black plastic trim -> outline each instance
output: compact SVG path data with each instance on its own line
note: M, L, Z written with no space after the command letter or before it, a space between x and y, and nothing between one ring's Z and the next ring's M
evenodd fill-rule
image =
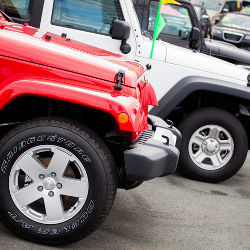
M144 144L138 143L132 144L130 149L124 152L125 165L126 175L128 180L133 181L142 181L149 180L154 178L168 175L174 173L176 169L179 156L179 151L176 147L168 145L149 136L150 137ZM169 125L159 118L154 116L149 117L153 126L157 127L158 125L162 128L169 129ZM180 138L176 140L182 140Z
M159 102L159 106L153 108L150 112L150 114L158 116L164 119L173 111L175 107L179 104L187 97L191 94L197 91L208 91L232 96L241 98L246 100L250 100L250 88L246 86L234 84L229 82L203 77L193 76L184 78L180 81L171 89L163 96ZM247 84L247 78L246 81Z

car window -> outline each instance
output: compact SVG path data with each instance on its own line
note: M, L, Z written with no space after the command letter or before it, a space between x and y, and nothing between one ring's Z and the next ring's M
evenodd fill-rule
M185 7L177 5L171 5L169 4L165 6L165 10L166 14L162 14L162 18L163 17L166 24L161 33L162 34L184 38L188 38L190 34L192 29L192 25L188 10ZM158 2L154 1L151 1L150 6L150 13L148 26L148 30L150 31L154 31L157 13L158 7Z
M6 14L12 17L14 17L24 19L28 19L30 16L30 8L32 0L0 0L2 1L2 5Z
M108 35L110 32L111 25L114 19L124 20L119 0L55 0L54 3L52 18L51 23L55 25L73 28L87 31L97 33Z
M217 11L221 10L222 7L224 2L223 0L193 0L192 3L202 6L201 5L205 4L204 5L205 8Z
M233 1L229 2L226 2L224 6L223 10L227 9L229 12L233 12L237 10L237 2Z

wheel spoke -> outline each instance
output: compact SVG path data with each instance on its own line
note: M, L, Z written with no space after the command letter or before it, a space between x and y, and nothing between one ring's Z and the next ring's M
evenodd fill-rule
M213 166L217 167L221 167L219 166L221 165L223 161L220 156L221 155L217 154L210 157L210 158L213 164Z
M61 194L65 195L70 196L81 198L86 198L88 193L88 182L82 180L70 179L63 178L62 185L62 187Z
M202 150L201 150L197 152L194 157L197 162L202 163L207 156L206 155Z
M223 151L227 150L230 151L232 150L232 146L230 141L224 141L226 142L222 141L224 142L220 142L220 150Z
M56 221L63 220L64 218L64 210L62 201L60 195L56 195L52 197L50 197L48 196L44 198L45 207L46 211L47 219L49 221Z
M62 177L67 166L69 162L70 158L70 156L66 153L58 149L55 149L54 152L53 156L49 164L48 169L49 171L54 172L60 177Z
M196 136L192 139L192 143L194 143L200 146L202 146L200 145L204 142L205 138L204 138L200 135L199 134L195 135Z
M217 139L219 136L220 131L219 130L217 127L214 127L210 129L209 136L215 139Z
M27 154L25 156L20 159L17 163L17 166L23 171L32 179L34 180L34 181L39 179L39 173L43 173L45 169L42 166L39 162L34 159L31 155Z
M42 196L42 195L37 189L37 187L34 182L33 184L28 185L28 186L23 188L19 190L13 194L16 200L21 207L24 207L41 198Z

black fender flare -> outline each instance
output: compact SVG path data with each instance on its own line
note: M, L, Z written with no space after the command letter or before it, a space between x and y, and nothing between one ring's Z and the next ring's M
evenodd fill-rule
M153 108L150 112L150 114L161 117L164 120L173 110L180 103L191 94L197 91L206 91L223 94L227 95L242 98L240 99L250 100L250 87L247 86L247 78L246 81L246 85L235 84L225 81L209 78L198 76L190 76L184 78L175 84L159 101L159 106Z

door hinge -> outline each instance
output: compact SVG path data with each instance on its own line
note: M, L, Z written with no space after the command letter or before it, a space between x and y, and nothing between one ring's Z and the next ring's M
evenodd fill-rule
M123 87L122 86L121 84L124 82L125 72L124 70L119 70L117 74L116 81L117 84L114 86L114 89L118 91L121 91Z

